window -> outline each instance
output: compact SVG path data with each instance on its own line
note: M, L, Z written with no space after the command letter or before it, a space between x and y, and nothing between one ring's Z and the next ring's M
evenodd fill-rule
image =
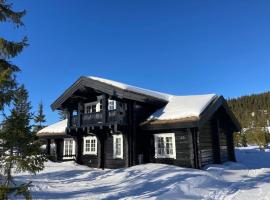
M68 139L64 139L64 155L63 159L71 159L75 157L75 141L73 139L67 138Z
M119 158L123 159L123 135L113 135L113 157L115 158Z
M166 133L162 134L155 134L155 157L158 158L176 158L175 147L175 137L174 133Z
M85 113L87 114L91 113L95 113L96 111L96 102L92 102L90 103L86 103L85 106Z
M115 110L116 108L116 101L114 100L108 100L108 110Z
M86 136L88 137L84 137L84 148L83 152L84 154L97 155L97 140L96 136Z

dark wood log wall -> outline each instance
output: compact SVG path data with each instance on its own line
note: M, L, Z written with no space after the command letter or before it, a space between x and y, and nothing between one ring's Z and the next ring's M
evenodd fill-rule
M133 113L133 121L134 134L136 137L136 142L134 143L134 147L136 150L134 157L133 163L136 164L142 164L140 163L139 162L139 155L143 157L142 158L141 163L146 163L150 162L150 155L152 150L150 150L149 145L151 140L152 134L150 134L144 131L140 128L139 124L147 119L157 108L156 106L147 105L142 103L137 102L134 104Z
M220 142L219 140L220 146L220 159L221 163L225 162L229 160L228 153L227 140L227 136L228 132L226 132L226 127L222 126L224 127L220 126L225 123L222 123L222 122L218 120L219 128L219 136Z
M233 140L233 134L234 126L231 120L222 106L204 126L200 128L200 141L199 141L201 156L201 166L208 164L217 163L222 163L228 161L228 160L235 161L234 149Z
M200 157L201 162L201 166L203 166L207 164L211 164L214 163L214 159L213 144L214 142L212 136L213 126L212 128L211 123L209 120L204 126L200 128L199 133L199 139L200 153L201 159Z
M104 167L107 168L112 168L110 169L118 168L127 167L126 159L127 161L128 159L128 148L127 143L128 145L127 136L124 132L123 134L123 159L117 158L113 158L113 138L112 134L106 134L106 138L104 144L104 149L105 153L104 158Z
M161 133L167 133L165 132L171 133L175 133L175 137L176 155L176 159L168 158L155 158L155 151L154 153L155 148L154 139L154 135L151 136L150 140L150 144L149 148L151 148L150 157L149 161L151 162L158 163L170 164L182 167L194 167L194 155L192 141L192 136L187 129L182 129L178 130L173 130L161 131ZM158 133L160 132L155 132Z
M97 137L97 155L95 155L83 154L84 143L84 139L78 141L82 143L81 144L78 149L81 153L80 160L79 160L81 164L89 166L89 167L98 168L100 167L100 160L101 150L100 146L101 148L99 137ZM78 163L78 160L77 161Z
M121 127L119 127L118 132L114 132L113 126L110 128L100 127L96 127L92 130L87 130L90 131L91 135L95 135L97 138L97 155L95 155L83 154L84 142L83 137L90 135L85 132L87 131L78 130L77 135L78 135L76 141L76 151L77 149L76 156L77 162L90 167L99 168L116 168L127 167L128 165L128 149L127 132ZM123 136L123 159L117 158L113 158L113 134L122 134Z

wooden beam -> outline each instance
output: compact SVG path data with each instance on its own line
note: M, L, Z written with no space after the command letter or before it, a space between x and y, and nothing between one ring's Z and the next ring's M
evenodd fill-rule
M108 113L108 96L107 94L103 94L102 97L102 120L103 124L106 124L108 121L108 115L107 117Z
M82 119L83 110L83 106L82 102L79 102L78 104L77 117L78 123L77 121L77 126L80 127L81 127Z

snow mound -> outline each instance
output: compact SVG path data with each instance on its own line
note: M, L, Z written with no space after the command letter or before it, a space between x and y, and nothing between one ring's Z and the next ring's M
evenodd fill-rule
M105 169L105 170L90 168L86 166L79 165L72 161L59 163L49 162L45 163L46 168L35 176L25 173L20 173L15 176L15 181L22 182L27 182L32 181L31 192L33 199L76 199L80 200L85 199L120 199L124 200L139 199L144 199L151 200L158 199L162 200L167 199L173 200L184 199L192 199L218 200L222 199L247 200L257 200L268 199L270 195L270 152L260 151L258 147L250 147L246 148L236 149L236 156L239 163L228 162L221 165L216 164L205 166L204 170L200 170L185 168L169 165L152 163L134 166L129 168L115 169Z
M133 86L119 82L102 78L91 76L89 76L87 77L93 80L101 82L121 89L130 91L132 92L141 94L154 97L165 101L169 101L169 100L172 96L172 95L155 91L150 90L138 87Z
M200 115L204 110L217 96L216 94L205 94L207 95L202 95L182 96L175 96L171 97L171 98L166 106L158 110L151 115L148 119L149 120L155 120L153 119L161 120L168 120L185 118L192 117L199 117Z

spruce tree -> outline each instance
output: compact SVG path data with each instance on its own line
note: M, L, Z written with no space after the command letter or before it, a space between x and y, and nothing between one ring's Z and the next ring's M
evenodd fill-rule
M0 111L3 110L4 106L8 104L11 100L13 95L13 90L16 86L16 75L15 77L16 72L20 71L19 67L13 64L9 61L20 53L21 53L25 46L27 46L27 39L25 36L20 42L10 41L5 39L0 36ZM19 27L24 25L21 19L27 13L24 11L17 12L12 10L12 4L8 4L5 0L0 0L0 22L9 22L14 23L15 27Z
M38 111L36 116L35 114L34 121L36 125L34 127L34 131L37 132L43 128L46 127L42 124L46 122L45 115L43 109L43 104L44 103L40 102L38 107Z
M37 140L36 135L31 131L32 129L30 122L33 117L33 115L30 110L31 110L31 106L28 100L28 93L24 86L20 86L15 92L12 103L12 108L10 112L10 115L5 118L2 124L2 128L0 131L0 138L3 142L3 155L0 159L1 171L3 173L5 181L4 182L4 186L11 189L14 188L14 184L12 176L12 171L16 172L27 171L34 174L44 168L44 162L46 161L46 157L42 153L40 148L40 144ZM19 190L26 186L22 184L22 187L18 187Z

